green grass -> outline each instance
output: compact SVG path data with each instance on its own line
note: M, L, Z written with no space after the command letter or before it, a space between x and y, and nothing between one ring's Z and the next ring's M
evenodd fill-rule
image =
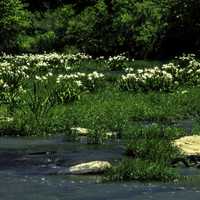
M198 104L198 100L200 97L200 88L188 88L188 94L181 94L181 92L167 93L159 93L155 92L145 93L123 92L115 88L108 87L101 90L94 94L87 94L83 96L80 100L70 104L66 110L66 118L75 124L74 125L83 127L94 128L93 126L101 126L105 128L112 129L119 129L123 127L127 124L133 124L145 121L157 123L167 123L169 124L177 120L198 118L200 109L200 105Z
M107 172L107 173L104 180L107 181L125 181L123 180L130 181L134 180L145 181L153 181L151 180L158 181L173 181L179 177L176 170L172 168L166 166L159 162L153 162L145 160L138 159L132 160L134 159L124 159L124 160Z
M148 60L134 60L136 61L132 62L129 64L131 68L138 69L151 68L157 66L161 66L162 64L167 62L168 61L164 61Z
M65 103L58 103L54 97L53 83L42 86L37 91L31 88L31 80L27 85L28 91L23 97L21 102L10 113L9 106L5 105L0 105L0 135L7 135L36 136L45 136L55 134L64 133L68 138L72 137L71 127L80 127L89 129L88 137L92 143L103 143L107 141L106 132L117 132L117 138L122 140L125 144L125 154L130 157L122 161L111 169L106 176L105 180L155 180L164 181L173 180L178 177L175 171L171 169L170 162L177 157L181 156L177 149L172 146L171 141L182 136L189 134L183 127L176 127L175 123L185 119L189 119L194 121L193 134L200 134L200 87L180 87L176 90L169 92L158 92L152 91L146 92L122 91L116 82L123 71L110 71L104 62L91 60L71 64L71 72L92 72L96 70L102 72L106 75L105 79L101 85L93 90L81 92L76 96ZM126 64L134 68L146 68L161 64L161 62L153 61L149 62L145 61L137 61ZM58 70L55 74L63 72ZM68 95L73 95L70 90Z
M64 123L66 127L77 126L96 130L115 131L119 132L119 134L125 136L130 132L134 130L134 132L141 132L141 128L145 122L152 123L156 123L159 125L170 125L179 120L186 119L196 119L195 132L198 132L198 122L200 111L200 106L199 102L200 96L200 88L188 88L188 93L182 95L181 90L170 93L164 93L152 92L146 93L124 92L114 87L109 86L92 93L86 93L81 96L80 100L64 105L56 105L51 108L49 113L40 117L47 122L52 119L59 131L59 123L62 128ZM27 110L26 114L19 109L14 114L14 123L19 124L19 121L31 121L31 113ZM1 107L1 113L4 113L5 108ZM29 135L31 135L31 126L29 129Z

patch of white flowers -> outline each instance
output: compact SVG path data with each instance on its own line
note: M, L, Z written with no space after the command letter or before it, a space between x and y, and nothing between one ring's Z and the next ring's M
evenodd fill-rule
M53 53L45 54L47 53L43 54L25 54L14 56L10 55L6 55L4 54L1 58L0 56L0 60L1 64L3 62L9 64L9 65L12 64L19 66L26 65L24 66L31 67L29 70L35 70L35 68L39 71L46 69L50 70L51 69L61 68L63 72L64 70L66 71L70 70L69 64L70 66L70 64L78 62L82 60L90 60L91 58L91 56L82 53L72 54L63 54Z
M125 54L121 54L119 55L111 57L111 55L106 62L106 65L107 63L109 69L113 71L116 70L120 70L126 68L127 68L128 64L127 65L128 61L132 61L133 63L134 59L131 60L124 55Z
M120 55L115 56L111 57L111 55L108 60L108 61L112 62L113 61L128 61L129 59L125 56L122 54Z
M79 72L68 74L59 74L56 78L56 90L61 102L65 103L66 102L72 99L76 99L79 98L81 93L85 91L92 90L98 88L104 77L104 75L95 71L93 72L88 74Z
M87 77L88 80L100 79L104 77L104 74L96 72L96 71L93 72L88 74Z
M34 81L40 84L44 84L48 87L49 83L55 87L59 88L59 94L73 94L72 96L83 91L90 91L102 86L104 78L104 74L94 71L90 73L73 72L73 64L80 64L82 60L90 60L92 57L85 54L68 54L70 55L54 53L46 54L24 54L16 56L8 55L4 55L0 57L0 98L12 100L17 97L26 92L28 81ZM174 61L167 64L163 64L161 67L157 67L141 69L130 68L128 63L134 61L121 54L121 55L110 57L106 60L103 56L96 59L101 61L103 60L110 70L119 70L124 69L125 73L121 77L119 82L121 88L128 90L166 90L168 91L177 86L186 83L195 85L200 84L200 63L193 54L181 56Z
M93 87L93 89L99 85L97 85L98 83L96 82L101 82L103 79L104 78L104 74L94 71L94 72L88 74L84 73L76 72L77 73L67 74L63 75L63 74L58 75L56 79L56 83L59 84L65 82L70 82L70 81L75 83L79 86L89 87Z
M31 92L29 87L31 83L38 84L42 87L46 88L49 87L54 87L56 92L58 90L60 95L64 94L64 98L68 95L74 96L85 90L98 87L99 82L103 79L104 75L95 71L89 74L78 72L74 73L72 68L73 64L80 64L84 60L90 60L91 56L84 54L80 53L76 54L64 54L52 53L48 54L25 54L13 56L4 54L4 55L0 57L0 101L8 104L15 101L16 97L21 98L26 91Z
M176 62L171 62L167 64L163 64L160 68L156 67L152 68L140 69L136 70L132 68L126 68L125 70L126 74L121 76L120 82L120 86L124 89L129 90L169 90L178 85L183 84L199 84L200 82L200 62L196 60L195 55L193 54L189 54L188 56L184 55L180 57L176 58Z
M12 94L13 96L16 91L22 91L22 85L25 80L29 79L29 76L27 72L28 68L27 66L23 65L21 66L15 65L6 61L2 61L1 63L0 61L0 91L2 95L6 93L4 92L10 92L14 93Z
M132 90L158 90L163 89L164 86L167 91L169 89L173 81L173 78L171 74L158 68L159 67L154 67L156 68L144 69L139 69L135 71L137 72L131 73L127 73L126 75L122 75L120 82L121 86L125 89Z

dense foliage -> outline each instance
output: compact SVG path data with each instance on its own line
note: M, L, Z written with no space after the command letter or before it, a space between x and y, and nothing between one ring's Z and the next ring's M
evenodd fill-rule
M193 0L124 0L54 0L0 0L0 135L51 135L55 133L64 133L70 140L83 141L88 144L99 144L122 140L124 144L126 158L110 169L104 180L173 180L178 177L171 167L175 159L183 159L181 152L174 145L173 140L189 133L184 126L179 124L180 120L192 119L196 126L189 131L198 134L200 129L199 123L200 109L199 103L200 69L200 62L196 54L198 55L200 40L200 26L199 1ZM191 53L176 57L170 62L137 61L132 58L166 58L182 52Z
M0 0L0 47L0 52L3 51L10 51L16 48L16 40L17 34L21 33L23 28L27 27L28 24L26 12L23 10L23 6L19 0Z
M164 0L160 1L156 0L92 0L82 1L78 0L74 1L58 0L53 2L47 0L43 1L21 0L5 0L7 1L0 0L0 23L1 51L30 52L37 52L50 51L54 50L75 52L79 51L91 54L96 56L103 55L112 55L126 52L131 56L144 58L153 57L165 57L183 52L197 52L200 40L199 35L200 30L199 26L200 20L199 11L200 5L199 1L192 0L187 0L183 2L178 0Z
M64 123L69 127L71 126L86 127L92 131L91 137L110 131L117 131L120 135L129 120L129 115L130 111L136 111L132 118L138 118L138 113L145 112L141 115L151 115L151 110L144 105L140 99L139 105L137 97L133 96L139 91L146 92L155 91L166 92L173 92L183 86L192 87L200 86L200 63L197 58L193 54L176 58L173 62L152 67L149 65L147 68L143 63L139 69L133 67L140 64L136 61L128 58L122 55L106 58L99 58L93 59L89 56L84 54L65 54L51 53L49 54L25 54L18 56L4 55L0 57L0 105L6 108L8 117L15 115L24 123L18 126L22 133L36 134L38 129L45 134L50 131L42 129L43 125L51 112L60 106L65 106L77 100L79 100L86 95L93 94L100 90L111 91L107 94L108 98L113 93L117 95L124 91L134 94L126 99L121 99L115 102L112 97L109 102L101 103L106 99L102 99L101 94L97 96L100 100L90 107L93 102L85 103L84 100L80 104L84 104L84 109L79 112L79 102L73 106L70 115L65 117L68 121ZM166 115L166 109L165 112L157 113L156 116L162 115ZM108 115L113 112L112 109L115 110L112 117ZM122 100L126 107L121 107ZM156 101L153 96L151 101ZM127 133L132 130L126 130ZM62 120L58 123L62 123Z
M111 168L104 180L160 180L164 181L173 180L178 177L171 166L178 159L184 159L182 155L174 145L173 140L192 133L199 134L200 128L199 124L200 108L199 104L200 92L200 63L196 56L191 54L175 58L172 62L167 63L151 62L138 61L122 55L115 56L107 58L101 57L94 59L90 56L85 54L69 54L48 53L42 54L4 55L0 57L0 135L43 136L61 133L65 135L67 139L74 141L83 141L87 144L101 144L122 141L127 158L112 168ZM196 124L189 132L182 122L189 119Z

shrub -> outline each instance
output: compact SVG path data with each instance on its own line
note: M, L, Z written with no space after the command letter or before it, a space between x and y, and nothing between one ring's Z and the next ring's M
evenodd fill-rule
M116 39L114 38L111 26L111 18L108 13L108 7L104 0L98 0L94 6L90 6L86 8L81 12L79 13L74 17L69 20L67 32L66 30L65 34L66 42L67 42L72 45L76 44L80 51L84 52L88 52L89 54L96 55L105 54L114 50L113 46L116 46L115 42L112 41Z
M16 43L15 41L17 36L23 29L28 27L29 23L26 12L23 8L23 6L20 0L0 0L0 42L1 40L0 48L0 52L3 51L10 51L16 49Z
M137 73L129 73L125 75L122 75L122 77L119 82L120 87L125 90L133 90L138 91L136 90L147 91L153 90L158 91L170 91L173 87L173 76L169 73L166 72L162 70L157 67L150 69L139 69L135 72Z
M128 67L128 63L129 59L125 56L121 54L121 55L110 57L108 59L106 63L108 66L109 70L114 71L116 71L124 69Z
M157 162L162 163L168 165L170 165L170 162L181 155L177 148L172 145L174 144L171 144L171 140L163 139L156 139L150 138L152 139L144 139L132 140L128 143L126 151L126 154L130 156L135 159L136 158L144 159L145 160L149 160L153 162Z
M145 161L140 159L133 160L129 159L125 159L116 166L115 166L110 170L108 172L105 178L105 180L114 181L130 181L134 180L145 181L153 181L151 180L158 181L171 181L175 180L178 176L175 170L164 165L158 162L153 162L146 160Z
M59 7L53 10L48 10L43 13L39 12L29 13L29 17L31 24L31 25L26 32L26 34L20 34L20 35L17 40L18 47L21 52L35 52L35 53L47 51L51 51L55 49L59 49L59 50L64 48L66 44L65 39L65 32L67 31L69 19L74 15L74 11L71 5L65 5L65 6Z
M9 110L9 112L12 112L18 107L21 100L20 97L20 95L24 93L24 88L23 88L25 80L29 78L28 74L27 73L27 67L25 66L18 66L13 63L10 63L6 61L0 63L0 78L1 76L0 83L0 100L1 104L5 104L8 106Z
M50 51L50 50L52 51L55 45L55 41L56 37L54 32L52 31L50 31L43 34L38 34L35 36L20 35L17 39L17 41L18 47L20 52L29 52L34 53L39 52Z
M132 68L128 68L124 70L128 73L126 74L121 76L121 79L119 81L119 85L122 89L127 90L131 90L138 91L136 90L147 91L153 90L160 91L170 91L184 84L191 85L199 85L200 75L200 62L196 59L194 54L190 54L188 55L184 55L176 58L175 61L167 64L163 64L160 68L158 67L142 69L138 69L136 70Z

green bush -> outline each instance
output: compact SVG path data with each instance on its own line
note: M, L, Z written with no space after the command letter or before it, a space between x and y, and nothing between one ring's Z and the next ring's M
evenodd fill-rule
M87 52L92 55L96 55L105 54L109 52L114 51L114 46L116 46L115 41L114 43L115 37L114 38L113 35L112 28L111 24L112 24L111 18L108 13L108 7L104 0L98 0L94 6L90 6L86 8L81 12L79 13L74 17L70 19L68 25L68 29L65 34L66 34L66 41L70 44L76 44L80 51Z
M26 34L20 34L20 35L17 39L17 41L18 47L21 52L38 52L51 51L55 49L63 49L67 44L65 40L65 32L67 31L68 27L68 22L70 18L74 15L74 11L72 7L73 6L67 5L68 6L59 7L54 10L47 10L47 11L43 13L39 12L29 13L29 17L31 25L28 29Z
M125 129L124 138L128 140L137 140L139 141L155 139L161 139L169 141L173 139L176 139L182 136L184 136L185 132L182 128L171 127L172 122L168 121L168 123L166 119L164 121L156 123L151 122L150 120L146 122L146 124L144 127L145 121L142 123L137 122L134 124L130 126Z
M29 52L33 53L40 52L48 51L52 51L55 45L56 36L54 32L52 31L50 31L42 34L38 34L34 36L20 35L17 39L18 48L20 52Z
M171 140L163 139L162 138L158 139L150 138L152 139L144 139L132 140L129 142L128 143L126 151L126 154L130 156L135 159L138 158L145 160L149 160L153 162L157 162L162 163L168 165L170 165L170 162L181 155L177 148L172 145L174 144L171 144Z
M108 172L105 178L105 180L114 181L130 181L134 180L145 181L171 181L176 180L178 176L175 170L164 165L158 162L153 162L146 160L145 161L140 159L133 160L131 159L125 159L116 166L115 166L110 170Z
M22 4L20 0L0 0L0 42L1 40L0 48L0 52L3 51L10 51L16 49L16 42L15 42L17 35L30 25L27 17L27 13L24 9Z
M106 62L107 66L108 65L109 70L113 71L117 71L125 69L128 67L128 63L129 59L125 56L123 55L119 55L117 56L109 57L107 61Z
M145 0L141 1L135 0L117 0L113 1L97 0L89 0L83 3L79 1L56 1L53 3L49 1L43 1L39 4L24 0L23 3L30 3L28 7L30 12L25 11L20 0L0 0L0 41L1 39L0 51L11 51L16 52L18 46L21 52L36 52L56 50L66 50L67 47L96 56L103 55L118 55L126 51L130 55L138 58L159 57L164 57L182 52L198 51L200 40L199 35L200 31L199 26L199 14L200 2L193 0L186 0L183 2L180 0ZM16 39L20 33L19 39Z
M118 42L127 47L127 51L132 53L138 56L147 57L155 50L159 38L166 26L165 19L163 16L165 14L163 6L161 3L153 0L146 0L142 1L132 0L125 1L121 0L117 0L113 5L113 27L118 33Z

